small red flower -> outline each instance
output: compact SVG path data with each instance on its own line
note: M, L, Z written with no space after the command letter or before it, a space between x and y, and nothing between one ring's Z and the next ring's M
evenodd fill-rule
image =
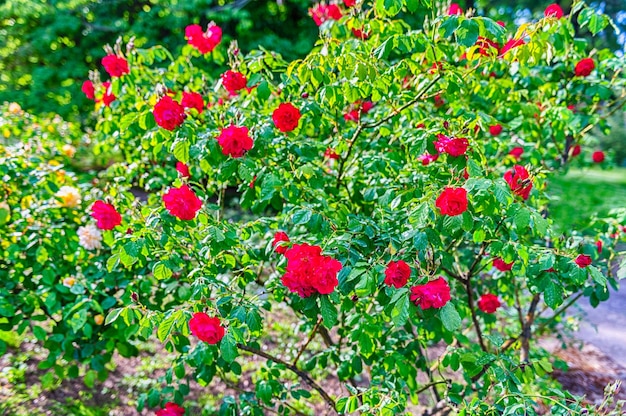
M563 15L563 11L561 7L557 4L551 4L545 9L544 13L544 17L553 17L557 19L560 19Z
M578 76L585 77L591 74L591 73L595 68L595 64L592 58L584 58L577 63L575 67L575 75Z
M222 29L213 23L208 24L207 31L203 31L201 26L197 25L190 25L185 28L185 36L187 39L189 44L198 50L203 54L209 53L222 41Z
M445 104L445 100L444 99L440 94L436 94L434 97L434 104L436 108L440 108L441 107Z
M600 163L604 162L605 158L605 156L604 152L600 151L595 151L592 155L592 159L594 163Z
M524 153L524 149L521 147L514 147L508 154L514 157L518 160L520 160L523 153Z
M114 55L108 55L103 58L101 62L105 69L108 74L112 77L120 77L124 75L129 73L128 63L125 58Z
M601 254L603 249L603 242L602 240L598 240L596 241L596 245L598 253L599 254Z
M98 221L96 224L98 228L105 230L111 230L122 223L122 218L113 205L103 202L105 201L98 200L92 205L91 209L92 213L91 216Z
M282 132L290 132L297 128L301 117L301 114L298 108L296 108L293 104L289 103L281 103L277 109L273 113L272 118L276 127Z
M506 172L504 176L504 180L506 181L510 188L515 194L521 196L524 200L528 199L530 192L532 189L533 185L528 172L524 167L519 165L515 165L512 169Z
M229 70L224 73L221 76L222 83L224 87L230 94L230 95L234 95L241 90L246 88L247 80L245 76L241 73L236 71Z
M163 409L159 410L156 412L156 416L184 416L185 412L185 409L172 402L168 402Z
M111 83L107 81L108 82L101 83L104 88L103 94L101 100L97 100L102 102L105 106L109 107L112 102L116 100L116 96L112 93L111 88Z
M577 144L571 148L571 153L572 157L578 156L581 152L581 146Z
M331 4L327 5L319 4L310 9L309 8L309 13L313 19L317 26L321 26L325 22L329 20L340 20L342 16L341 10L339 8L336 4Z
M185 120L184 107L167 95L165 95L156 103L153 112L156 123L161 127L167 130L171 131L183 124L184 120Z
M253 148L253 140L249 135L249 131L247 127L240 127L232 125L223 129L222 129L220 134L217 138L217 140L222 149L222 154L237 158L242 157L249 150Z
M419 285L411 287L410 299L415 305L420 307L424 310L431 308L442 308L451 299L450 292L450 288L445 280L441 276L437 279L429 282L423 285Z
M356 0L343 0L345 6L349 8L355 6L356 4Z
M435 149L441 153L446 153L454 157L458 157L464 155L467 151L469 144L467 138L451 138L446 136L442 134L437 134L437 141L434 142Z
M335 149L327 148L324 154L324 158L337 160L341 157L333 150Z
M189 167L185 164L179 161L176 164L176 170L180 173L182 177L187 178L191 176L190 174Z
M389 286L392 286L396 288L400 288L406 285L411 274L411 270L409 265L405 262L401 260L397 261L393 261L389 262L386 268L385 272L385 276L384 283Z
M93 100L95 99L95 90L93 84L90 80L86 80L82 85L81 89L82 91L88 99Z
M501 306L501 303L496 295L490 294L484 294L478 301L478 305L479 309L485 313L491 314L495 313L497 309Z
M290 242L290 240L288 236L285 232L280 231L275 233L272 245L275 249L276 252L284 255L288 249L288 246L282 243L288 242L286 243Z
M363 30L363 28L360 29L356 28L352 28L352 34L357 38L363 40L367 40L369 37L369 33Z
M446 187L444 190L436 200L436 206L440 211L442 215L455 216L460 215L467 210L468 206L467 191L463 188Z
M503 259L499 258L495 258L492 263L494 267L498 270L502 272L506 272L511 270L513 266L514 262L506 263Z
M162 198L166 208L170 214L182 220L191 220L195 218L197 211L199 211L202 206L202 202L187 185L183 185L179 188L171 188Z
M432 155L428 153L425 153L419 156L418 155L418 160L420 160L423 166L426 166L433 162L437 160L439 156L438 154Z
M189 326L191 333L199 339L209 344L216 344L225 336L225 329L221 324L219 317L209 317L206 313L198 312L193 315L189 322Z
M573 261L581 268L585 268L590 265L591 265L592 261L591 257L586 255L581 254L577 256L577 258Z
M201 94L193 92L183 92L181 104L184 108L195 108L200 115L204 111L204 101Z
M447 14L450 15L462 15L463 13L463 11L459 4L455 3L452 3L449 8Z
M490 134L493 136L497 136L501 133L503 129L501 125L500 124L496 124L489 127Z

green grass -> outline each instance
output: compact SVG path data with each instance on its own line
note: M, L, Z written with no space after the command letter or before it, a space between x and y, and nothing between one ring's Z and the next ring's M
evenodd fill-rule
M611 209L618 208L626 208L626 169L618 168L606 171L600 170L573 170L564 176L555 177L550 181L548 192L554 195L549 211L557 229L562 231L578 229L594 214L601 216L608 214Z

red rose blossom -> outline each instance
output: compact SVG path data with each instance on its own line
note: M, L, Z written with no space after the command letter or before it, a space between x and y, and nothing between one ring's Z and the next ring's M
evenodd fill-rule
M595 68L595 64L592 58L584 58L577 63L575 67L575 75L578 76L585 77L591 74L591 73Z
M459 4L455 3L452 3L449 8L447 14L450 15L462 15L463 13L463 11Z
M411 270L409 265L405 262L401 260L397 261L393 261L389 262L386 268L385 272L385 276L384 283L389 286L392 286L396 288L400 288L406 285L411 274Z
M209 344L216 344L225 336L225 330L221 323L220 319L217 317L210 317L205 313L200 312L194 313L193 317L189 320L189 326L191 333L199 339Z
M571 148L571 156L573 157L578 156L581 152L581 146L577 144Z
M183 92L181 104L184 108L195 108L200 115L204 109L204 101L201 94L193 92Z
M326 5L322 4L318 4L309 10L309 13L313 19L317 26L321 26L325 22L329 20L340 20L342 16L341 10L339 8L336 4L332 4Z
M463 188L446 187L436 200L436 206L440 211L442 215L454 216L459 215L466 211L468 206L467 191Z
M95 90L93 84L90 80L87 80L83 82L81 89L82 91L88 99L93 100L94 100L95 96Z
M353 28L351 29L353 36L354 36L359 39L366 40L369 38L369 33L363 30L363 28L359 29L357 28Z
M499 258L494 258L492 263L494 267L498 270L502 272L506 272L511 270L513 266L514 262L506 263L503 259Z
M335 149L327 148L324 154L324 158L337 160L341 157L333 150Z
M184 120L185 120L184 107L167 95L165 95L156 103L153 112L156 123L161 127L167 130L171 131L183 124Z
M191 176L190 174L189 167L185 164L179 161L176 164L176 170L180 173L182 177L187 178Z
M437 160L439 156L438 154L432 155L428 153L425 153L419 156L418 155L418 160L420 160L423 166L426 166L433 162Z
M233 125L229 126L229 127L222 129L220 134L217 138L217 140L222 149L222 154L237 158L242 157L249 150L253 148L253 140L249 135L249 131L247 127L240 127Z
M544 13L544 17L553 17L557 19L560 19L563 15L563 11L561 7L557 4L551 4L545 9Z
M495 313L497 309L501 306L501 303L496 295L490 294L483 294L478 301L478 305L479 309L485 313L491 314Z
M340 262L328 256L322 256L320 246L311 246L307 244L295 244L284 253L288 261L285 273L280 281L292 292L296 293L303 298L309 297L315 293L324 294L328 294L332 293L338 284L337 273L341 270L342 266Z
M451 299L450 292L450 288L445 280L441 276L437 279L429 282L423 285L419 285L411 287L410 299L415 305L420 307L424 310L431 308L442 308Z
M106 230L111 230L122 223L122 218L113 205L103 202L105 201L98 200L92 205L91 209L92 213L91 215L97 222L96 224L99 229Z
M156 412L156 416L184 416L185 412L185 409L172 402L168 402L163 409L159 410Z
M574 261L580 268L585 268L590 265L591 265L592 261L591 257L580 253Z
M469 144L467 138L451 138L446 136L442 134L437 134L437 141L434 142L435 149L440 153L446 153L454 157L458 157L464 155L467 151Z
M528 199L530 192L532 189L533 185L528 172L525 167L519 165L515 165L512 169L506 172L504 176L504 180L506 181L510 188L515 194L521 196L524 200Z
M275 233L272 245L277 253L281 254L285 254L288 249L288 245L282 244L285 242L289 242L290 240L288 236L285 232L280 231Z
M496 124L489 127L490 134L493 136L497 136L501 133L503 129L501 125L500 124Z
M595 151L592 155L592 159L594 163L600 163L604 162L605 158L605 156L604 152L600 151Z
M208 24L207 31L203 31L201 26L197 25L190 25L185 28L185 36L188 40L188 44L199 50L203 54L209 53L214 50L217 45L222 41L222 29L213 23Z
M349 8L354 6L355 4L356 6L356 0L343 0L345 6Z
M103 58L101 62L105 69L108 74L112 77L120 77L124 75L129 73L128 63L125 58L114 55L108 55Z
M111 89L111 83L107 81L101 84L104 89L102 97L99 101L101 101L105 106L109 107L112 102L115 101L116 97L112 92Z
M300 120L301 114L298 108L296 108L293 104L289 103L281 103L278 107L273 113L272 118L276 127L282 132L290 132L297 128Z
M246 88L247 80L245 76L241 73L236 71L229 70L224 73L221 76L222 83L224 87L231 95L235 95L239 91Z
M520 160L523 153L524 153L524 149L521 147L516 147L512 149L508 154L514 157L515 159Z
M166 208L170 214L182 220L191 220L195 218L197 211L199 211L202 206L202 202L187 185L183 185L179 188L171 188L162 198Z

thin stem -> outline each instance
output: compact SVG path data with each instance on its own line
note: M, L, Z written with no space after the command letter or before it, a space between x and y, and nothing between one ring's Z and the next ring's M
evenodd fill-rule
M307 340L299 350L293 362L293 365L296 366L298 361L303 353L306 349L314 337L323 319L319 318L316 324L310 334Z

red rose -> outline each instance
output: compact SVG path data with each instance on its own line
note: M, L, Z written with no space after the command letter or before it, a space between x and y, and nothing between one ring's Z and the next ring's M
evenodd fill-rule
M445 104L445 100L443 98L440 94L436 94L434 97L434 104L436 108L439 108Z
M598 240L596 241L596 245L598 253L599 254L601 254L603 249L603 244L602 240Z
M559 5L557 4L551 4L545 9L544 14L545 17L555 17L556 19L560 19L563 15L563 11Z
M191 176L190 174L189 167L185 164L179 161L176 164L176 170L180 173L182 177L187 178Z
M82 85L81 89L82 91L88 99L93 100L94 100L95 96L95 90L93 84L90 80L86 80Z
M584 58L577 63L575 67L575 75L578 76L585 77L591 74L595 67L595 64L592 58Z
M324 154L324 158L338 160L340 157L333 149L329 148L327 148Z
M437 279L429 282L423 285L419 285L411 287L410 299L415 305L420 307L424 310L431 308L442 308L451 299L450 292L450 288L445 280L441 276Z
M506 181L510 188L513 192L521 197L525 200L528 199L530 191L532 190L533 185L528 172L524 167L519 165L515 165L512 169L506 172L504 176L504 180Z
M354 28L351 29L353 36L354 36L359 39L366 40L369 38L369 33L364 31L362 27L361 29Z
M442 134L438 134L437 137L438 140L434 142L435 149L441 153L446 153L454 157L458 157L464 155L467 151L469 144L467 139L463 138L450 138Z
M436 206L440 211L442 215L454 216L459 215L466 211L468 206L467 191L463 188L446 187L441 194L436 200Z
M167 130L171 131L183 124L185 118L184 107L167 95L161 98L156 104L153 110L153 114L156 122L159 126Z
M358 102L356 103L360 108L361 113L365 114L369 112L374 106L374 103L370 101L365 101L361 102Z
M502 272L506 272L511 270L513 266L514 262L506 263L503 259L499 258L495 258L492 263L494 267L498 270Z
M447 14L450 15L462 15L463 13L463 11L459 4L455 3L452 3L449 8Z
M501 133L503 129L501 125L499 124L495 124L497 125L490 126L489 129L491 135L493 136L497 136Z
M222 149L222 153L225 155L229 155L235 158L241 157L249 150L253 148L253 140L249 135L249 131L247 127L240 127L232 125L223 129L222 129L220 134L217 138L217 140Z
M224 87L231 95L235 95L239 91L245 88L247 84L247 80L245 76L241 73L236 71L229 70L224 73L221 76L222 83Z
M209 344L216 344L225 336L225 330L221 323L220 319L217 317L210 317L205 313L200 312L194 313L193 317L189 320L189 326L191 333L199 339Z
M571 153L572 157L578 156L581 152L581 147L580 145L576 145L571 148Z
M273 113L272 118L276 127L282 132L288 132L292 131L298 127L299 122L301 115L300 111L294 106L290 103L281 103L277 109Z
M577 256L577 257L574 261L580 268L584 268L590 265L591 265L592 261L591 257L586 255L581 254Z
M221 28L213 23L209 23L206 31L202 30L201 26L197 25L190 25L185 28L185 36L188 40L188 44L199 50L203 54L209 53L222 41L222 32Z
M104 230L111 230L122 223L122 218L113 205L103 202L105 201L98 200L92 205L91 210L92 212L91 216L97 220L97 227Z
M114 101L115 101L116 97L111 91L111 83L107 81L107 82L102 83L103 88L104 86L104 91L102 97L99 101L103 102L104 105L108 107Z
M193 92L183 92L181 104L184 108L195 108L200 115L204 109L204 101L201 94Z
M483 294L478 301L478 305L479 309L485 313L493 314L501 305L501 303L496 295L490 294Z
M185 412L185 409L172 402L168 402L163 409L159 410L156 412L156 416L184 416Z
M280 281L292 292L296 293L303 298L308 297L316 293L323 294L328 294L332 293L338 284L337 273L341 270L342 266L340 262L330 257L321 255L321 248L318 246L311 246L307 244L295 244L284 253L288 261L285 273Z
M411 270L409 266L406 262L401 260L397 261L393 261L389 262L386 268L385 272L385 276L384 283L389 286L393 286L396 288L400 288L406 285L411 274Z
M340 20L342 16L341 11L338 6L334 4L327 5L319 4L309 10L309 13L313 19L317 26L321 26L325 22L329 20Z
M355 109L350 111L343 116L345 121L358 121L360 117L359 115L359 111Z
M288 249L288 245L282 244L285 242L289 242L290 240L288 236L285 232L280 231L275 233L272 245L277 253L282 254L284 255Z
M433 162L437 160L439 156L438 154L432 155L428 153L425 153L419 156L418 155L418 160L420 160L423 166L426 166Z
M499 55L501 57L505 55L506 53L512 49L525 44L524 40L520 38L521 39L510 39L501 49Z
M521 147L514 147L508 154L514 157L518 160L520 160L523 153L524 153L524 149Z
M123 57L119 57L115 55L108 55L103 58L101 62L105 69L108 74L112 77L120 77L125 74L129 73L128 63Z
M349 8L354 6L356 4L356 0L343 0L345 6Z
M166 208L170 214L182 220L191 220L195 218L197 211L202 207L202 202L187 185L183 185L179 188L171 188L162 198Z
M595 151L592 155L592 159L594 163L601 163L605 160L605 156L604 152L600 151Z

